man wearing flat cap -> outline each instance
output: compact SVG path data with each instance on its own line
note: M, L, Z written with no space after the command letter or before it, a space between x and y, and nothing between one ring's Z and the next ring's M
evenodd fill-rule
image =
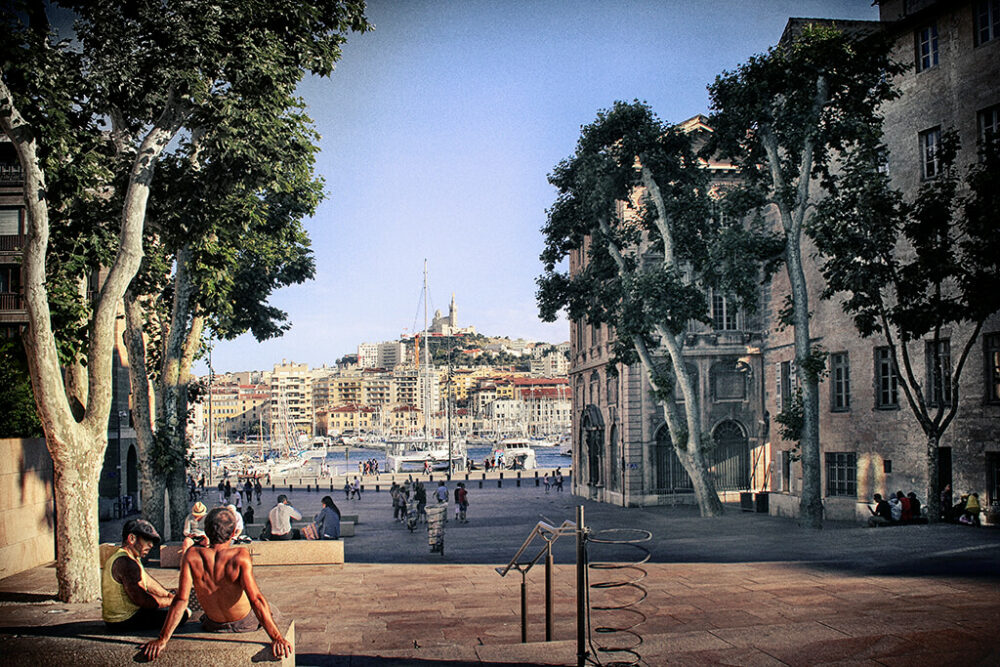
M102 576L102 617L109 629L118 632L148 629L157 629L162 626L169 606L174 598L174 594L168 591L145 571L141 559L160 541L160 537L153 525L144 519L131 519L124 524L122 531L122 546L106 560ZM191 613L185 609L184 622Z

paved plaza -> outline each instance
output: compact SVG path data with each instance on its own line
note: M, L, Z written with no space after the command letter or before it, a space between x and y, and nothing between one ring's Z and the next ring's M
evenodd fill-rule
M346 565L262 567L256 571L266 597L295 621L298 665L451 665L576 664L574 543L570 536L555 545L553 642L544 643L543 567L528 573L529 643L520 644L520 574L500 578L493 567L507 562L539 519L555 523L574 518L576 505L584 505L585 523L599 540L633 537L625 528L650 530L649 561L638 569L591 570L591 584L645 576L636 588L590 588L592 606L621 606L646 595L636 607L647 619L635 629L642 639L636 650L645 664L817 665L822 664L914 665L1000 665L1000 529L942 525L871 529L829 521L823 531L804 530L790 520L740 511L732 505L722 519L702 520L692 507L623 508L593 503L567 493L545 492L528 479L519 488L511 481L470 482L469 524L447 523L444 555L430 553L422 525L413 533L394 521L386 485L376 493L370 480L361 500L345 501L343 491L332 494L344 514L359 514L356 536L345 539ZM3 652L3 638L25 633L41 636L100 616L99 604L69 605L55 601L55 569L49 565L0 581L0 664L37 664ZM637 549L594 542L587 550L591 561L634 561L641 555ZM322 494L295 489L288 495L306 516L318 511ZM639 616L621 611L594 612L592 626L618 626ZM637 643L624 635L592 633L591 651L601 646ZM150 571L166 585L176 584L177 571L157 569L155 560ZM262 516L285 488L266 492L258 516ZM121 522L104 523L102 539L113 540ZM624 655L597 653L605 665Z

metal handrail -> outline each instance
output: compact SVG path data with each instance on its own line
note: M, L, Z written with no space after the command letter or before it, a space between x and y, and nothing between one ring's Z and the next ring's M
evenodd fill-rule
M555 527L548 523L543 521L538 522L512 559L506 566L494 568L501 577L505 576L512 568L525 575L551 547L559 537L565 534L576 533L576 523L566 519L559 527ZM544 539L546 543L535 557L523 564L517 561L537 537ZM545 535L551 535L551 539Z
M521 642L527 644L527 593L526 574L543 555L545 556L545 641L552 641L553 605L552 586L553 564L552 545L563 535L572 534L576 536L577 622L577 666L582 667L588 655L585 634L587 617L586 600L586 550L584 544L588 531L584 522L584 509L582 505L576 507L576 521L565 520L558 528L546 521L538 522L507 566L494 568L500 576L504 576L512 569L518 571L522 577L520 586L521 626ZM522 562L519 561L537 537L546 543L534 557Z

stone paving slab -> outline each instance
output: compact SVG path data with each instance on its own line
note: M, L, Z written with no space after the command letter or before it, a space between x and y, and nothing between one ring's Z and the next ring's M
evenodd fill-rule
M361 501L339 502L342 510L358 514L364 529L346 545L346 564L262 568L255 570L266 597L296 623L297 664L359 666L576 664L575 579L572 538L557 549L553 581L555 642L543 643L543 568L528 573L530 644L520 645L520 575L500 578L493 569L511 556L540 516L559 524L581 502L592 529L633 526L654 532L642 585L648 596L639 607L648 619L636 629L644 640L638 650L646 664L809 665L813 664L998 665L1000 656L1000 530L945 525L903 527L881 532L833 522L820 532L798 528L792 520L731 511L719 520L703 520L690 508L624 508L597 505L566 494L545 494L532 488L474 489L470 491L474 509L468 525L446 524L446 556L427 553L426 533L409 531L392 520L387 493L365 493ZM99 604L67 605L55 601L55 569L48 565L0 581L0 637L17 633L17 628L55 626L99 618ZM296 492L291 499L305 514L318 508L320 495ZM149 568L167 587L175 585L178 571ZM627 571L592 571L591 582L611 580ZM623 592L592 591L593 604L606 603ZM121 528L102 524L102 535ZM5 664L41 664L36 659Z

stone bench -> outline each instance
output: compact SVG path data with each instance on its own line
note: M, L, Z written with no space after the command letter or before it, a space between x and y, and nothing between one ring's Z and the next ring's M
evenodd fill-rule
M283 565L339 564L345 563L344 550L344 542L340 540L290 540L288 541L255 541L249 544L233 545L242 548L249 548L254 566ZM160 568L178 568L181 556L181 542L168 542L160 546Z
M342 518L340 525L340 538L356 536L355 522L345 520ZM253 539L258 539L265 525L264 523L252 523L244 526L244 533L248 535ZM300 529L304 523L297 523L293 522L291 527Z
M0 636L4 656L0 663L52 665L67 664L76 667L102 667L110 665L127 665L147 661L139 649L140 645L156 637L157 632L152 630L142 634L111 635L101 621L82 621L57 625L26 628L6 628ZM206 633L201 631L200 623L190 622L179 627L155 663L157 665L183 667L200 664L222 667L264 662L284 666L295 666L295 626L292 620L282 634L292 644L293 654L281 660L273 657L270 640L263 629L250 633Z

